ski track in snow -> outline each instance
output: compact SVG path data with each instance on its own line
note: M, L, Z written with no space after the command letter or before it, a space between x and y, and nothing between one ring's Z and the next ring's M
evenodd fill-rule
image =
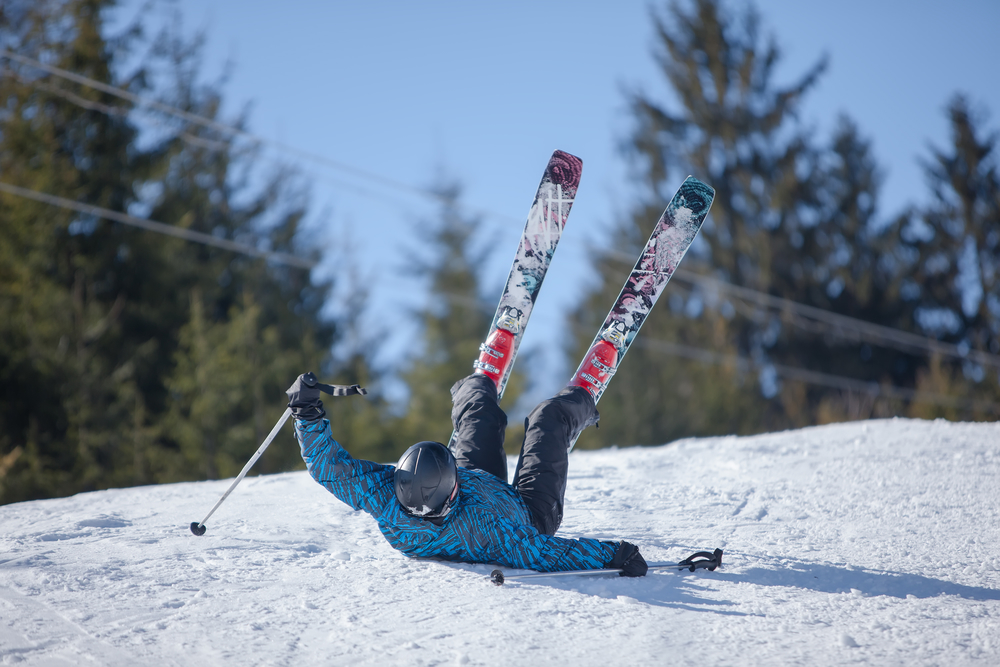
M647 561L676 561L698 550L725 549L724 567L716 572L655 572L642 579L565 577L493 586L487 579L493 566L410 560L390 549L369 517L340 504L302 472L247 478L212 518L206 536L194 537L187 527L217 501L231 481L177 484L104 491L0 507L0 664L43 665L538 665L542 664L939 665L1000 665L1000 424L884 420L833 425L759 436L688 439L662 447L573 452L562 535L628 539L640 545ZM288 431L273 446L294 447Z

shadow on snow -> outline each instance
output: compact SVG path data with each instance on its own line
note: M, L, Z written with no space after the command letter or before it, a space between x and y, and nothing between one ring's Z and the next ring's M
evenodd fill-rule
M798 561L785 561L774 567L754 567L735 573L720 572L720 578L727 581L749 583L761 586L774 586L798 588L828 593L849 593L854 589L866 596L877 596L929 598L949 595L976 601L1000 600L1000 590L983 587L970 586L919 575Z
M551 589L619 600L625 603L652 605L694 611L741 616L752 615L732 609L738 603L706 597L705 593L718 590L718 583L746 583L762 586L796 588L832 594L846 594L858 591L865 596L885 596L903 599L908 597L923 598L954 596L975 601L1000 600L1000 590L966 585L914 574L856 568L826 564L784 560L773 567L753 567L733 572L721 570L710 573L701 570L696 574L666 570L652 573L641 579L625 579L611 575L541 578L520 582L511 580L503 587L544 586Z

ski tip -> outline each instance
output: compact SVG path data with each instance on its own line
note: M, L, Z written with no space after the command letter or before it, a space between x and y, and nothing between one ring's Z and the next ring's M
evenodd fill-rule
M705 183L692 175L688 175L681 187L686 186L693 186L706 189L711 195L714 199L715 189L711 186Z
M497 586L503 585L505 578L503 573L500 569L496 569L491 572L490 578L493 583Z
M553 151L551 159L570 160L582 164L582 158L574 155L568 152L557 149Z
M560 150L555 150L551 157L546 170L546 175L553 184L561 185L565 188L578 188L582 173L582 159L578 157Z

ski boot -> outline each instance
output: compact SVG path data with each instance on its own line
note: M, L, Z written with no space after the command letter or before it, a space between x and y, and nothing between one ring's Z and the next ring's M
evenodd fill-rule
M514 345L521 328L520 323L521 310L507 306L498 320L497 327L480 347L480 354L478 358L473 364L476 374L484 374L491 378L499 390L516 352Z
M625 343L625 328L622 322L613 322L601 335L599 339L590 349L571 380L567 386L579 386L585 388L593 397L596 402L605 390L611 378L615 374L618 358L618 349Z

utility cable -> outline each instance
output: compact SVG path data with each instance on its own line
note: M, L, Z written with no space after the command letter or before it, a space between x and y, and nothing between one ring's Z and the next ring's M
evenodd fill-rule
M939 341L901 330L879 325L729 283L716 278L680 268L674 274L675 279L733 295L766 307L791 311L801 316L831 325L841 332L853 331L872 342L908 352L935 353L1000 369L1000 356L977 350L965 350L956 345ZM431 190L417 187L252 133L89 78L0 48L0 56L101 91L119 98L181 118L189 122L276 148L332 168L391 187L452 204L446 197ZM118 109L83 99L39 82L39 87L63 96L72 102L91 109L120 114ZM142 221L141 227L177 236L182 232L192 235L188 240L199 234L164 225L170 232L147 225L162 225L151 221ZM209 245L231 244L235 246L249 247L201 234ZM59 198L52 198L77 206L87 206ZM41 193L33 193L39 197L52 197ZM487 211L479 211L494 216L500 215ZM125 216L134 221L141 219ZM16 75L23 83L25 78ZM38 199L49 203L54 201ZM612 256L620 255L613 251Z
M1000 356L977 350L966 350L957 345L939 341L912 333L858 319L730 283L717 278L679 267L672 275L672 279L701 287L706 290L720 292L776 310L792 312L799 316L823 323L831 327L827 332L842 335L849 331L870 342L910 353L937 354L1000 369ZM634 262L634 258L622 251L604 251L607 256L621 261Z
M4 68L0 70L0 74L11 77L26 85L30 85L51 94L62 98L82 108L102 113L114 117L123 117L134 111L128 107L107 105L83 98L58 86L47 84L39 80L31 80L12 70ZM336 188L350 191L362 197L390 204L406 211L407 205L400 200L392 198L381 192L375 192L357 184L324 174L312 174L310 178L325 182ZM197 136L183 130L179 135L182 140L189 144L216 151L226 150L230 145L224 142ZM497 213L488 213L495 218L513 219L512 217ZM277 160L272 157L268 159Z
M948 395L916 390L898 386L864 381L780 364L756 362L748 358L731 354L724 354L700 348L655 339L637 338L636 343L647 349L712 365L723 365L730 364L745 372L754 369L759 370L770 367L780 376L790 380L879 397L893 398L915 402L926 402L944 406L968 409L977 409L997 413L1000 406L992 402L970 400Z
M829 325L839 330L855 330L873 342L890 345L902 351L915 351L935 353L973 362L1000 369L1000 356L976 350L964 350L956 345L939 341L897 329L838 314L827 310L781 298L726 282L719 279L679 268L674 277L686 282L726 292L742 299L753 301L761 305L780 310L789 309L800 315Z
M260 250L249 245L170 225L130 215L100 207L81 203L64 198L23 188L0 181L0 191L54 206L118 222L162 234L255 257L298 268L311 269L317 262L286 253Z
M58 77L66 79L128 101L136 105L150 108L182 119L188 122L274 148L351 175L447 204L455 204L447 196L429 189L415 186L336 160L249 132L243 129L174 107L154 99L140 95L1 48L0 55L23 65L41 70ZM463 207L472 213L507 218L507 216L482 209Z

